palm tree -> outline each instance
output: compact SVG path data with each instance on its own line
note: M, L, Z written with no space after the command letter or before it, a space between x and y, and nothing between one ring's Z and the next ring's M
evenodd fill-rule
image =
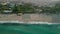
M24 12L28 13L33 12L33 9L32 4L28 3L25 3L23 7Z
M29 13L33 12L33 8L31 4L26 4L22 5L19 5L18 8L19 11L17 12L24 13Z
M12 12L17 14L18 12L18 6L17 8L16 3L13 8L12 6Z
M4 5L0 4L0 13L3 13L4 9L3 11L3 6Z

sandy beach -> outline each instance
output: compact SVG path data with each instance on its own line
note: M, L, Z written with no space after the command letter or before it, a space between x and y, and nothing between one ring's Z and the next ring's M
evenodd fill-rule
M56 23L60 23L60 16L57 17L49 16L41 14L26 14L19 16L18 16L15 14L0 14L0 21L14 21L27 22L35 22L33 21L38 22L43 22ZM59 17L59 18L58 19L58 17Z

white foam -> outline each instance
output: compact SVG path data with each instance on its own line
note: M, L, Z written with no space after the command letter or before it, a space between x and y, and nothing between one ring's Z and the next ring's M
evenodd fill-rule
M56 24L60 24L60 23L55 23L43 22L37 22L33 21L35 22L30 22L27 24L49 24L47 25Z
M0 23L22 23L24 22L18 21L0 21Z
M39 22L31 21L33 22L28 22L16 21L0 21L0 23L18 23L29 24L49 24L47 25L56 24L60 24L60 23L55 23L43 22Z

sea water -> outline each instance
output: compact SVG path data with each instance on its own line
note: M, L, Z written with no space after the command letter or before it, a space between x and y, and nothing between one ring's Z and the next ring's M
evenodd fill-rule
M3 25L5 24L0 24L0 34L60 34L60 24L50 24L52 25L44 24L22 24L16 25L18 24L12 25L13 24L8 25L10 24L7 24Z

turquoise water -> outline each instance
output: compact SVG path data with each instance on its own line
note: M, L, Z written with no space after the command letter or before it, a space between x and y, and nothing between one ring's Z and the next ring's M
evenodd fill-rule
M33 25L35 24L29 25L31 24L27 25L28 24L23 25L19 24L21 25L0 25L0 34L60 34L60 25L53 25L41 24L35 25L37 24Z

